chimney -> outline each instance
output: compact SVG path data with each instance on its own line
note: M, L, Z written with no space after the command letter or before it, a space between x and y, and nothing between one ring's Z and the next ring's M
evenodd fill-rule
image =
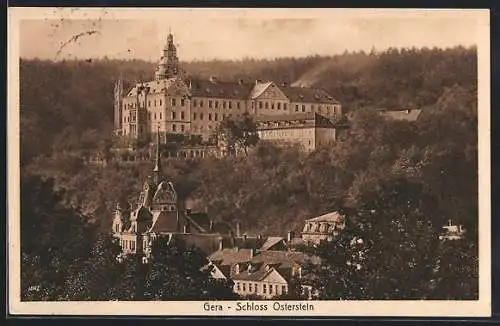
M251 260L254 256L255 258L256 252L257 254L257 250L256 248L252 248L250 254L250 256Z
M238 84L241 85L243 84L243 80L242 79L238 79Z
M183 232L184 234L188 233L188 228L187 224L184 224L183 228Z
M291 242L291 241L294 237L294 235L292 231L289 231L287 235L287 242Z
M238 263L236 264L235 265L235 274L239 274L240 272L239 267L240 267Z
M252 266L251 264L248 264L247 271L250 275L251 274Z
M260 79L256 79L255 84L256 85L257 85L262 82L261 81Z
M241 228L241 223L240 221L236 221L236 237L240 237L241 233L240 234Z
M215 84L217 81L217 77L215 76L211 76L210 78L210 82Z
M283 87L287 87L288 85L288 83L287 82L283 82L282 85Z
M209 228L210 232L213 232L214 230L214 224L213 220L210 220L210 224Z
M243 240L245 244L247 240L247 235L245 234L243 234Z
M219 250L223 250L223 238L219 238L218 241L219 239Z
M191 209L186 209L186 215L191 215Z
M261 240L262 239L262 235L260 234L257 236L258 240Z

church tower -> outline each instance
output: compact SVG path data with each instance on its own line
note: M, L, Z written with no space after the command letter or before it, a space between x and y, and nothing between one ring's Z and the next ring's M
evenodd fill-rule
M179 75L180 71L179 70L179 61L177 55L177 50L174 44L173 40L173 36L170 32L167 38L167 42L163 50L163 55L161 58L155 73L155 77L156 81L166 79L173 78Z

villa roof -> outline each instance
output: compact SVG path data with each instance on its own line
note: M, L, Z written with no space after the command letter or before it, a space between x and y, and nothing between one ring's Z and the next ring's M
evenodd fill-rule
M342 220L343 216L338 212L332 212L314 218L308 219L307 218L306 222L338 222Z

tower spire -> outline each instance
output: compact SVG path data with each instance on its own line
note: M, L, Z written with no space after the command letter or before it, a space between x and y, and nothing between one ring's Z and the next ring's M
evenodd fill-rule
M160 165L160 153L159 149L160 145L160 125L158 124L157 128L156 147L156 151L155 166L153 170L154 180L154 181L157 185L159 181Z

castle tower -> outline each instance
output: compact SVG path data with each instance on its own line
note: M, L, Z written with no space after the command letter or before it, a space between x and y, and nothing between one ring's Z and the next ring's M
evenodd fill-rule
M163 50L163 55L161 58L155 73L155 79L158 80L173 78L179 75L179 61L177 55L177 50L175 46L173 40L173 36L170 32L167 38L167 42Z
M116 135L121 135L122 123L122 108L123 90L123 86L122 79L120 76L120 79L115 83L114 88L114 131Z

